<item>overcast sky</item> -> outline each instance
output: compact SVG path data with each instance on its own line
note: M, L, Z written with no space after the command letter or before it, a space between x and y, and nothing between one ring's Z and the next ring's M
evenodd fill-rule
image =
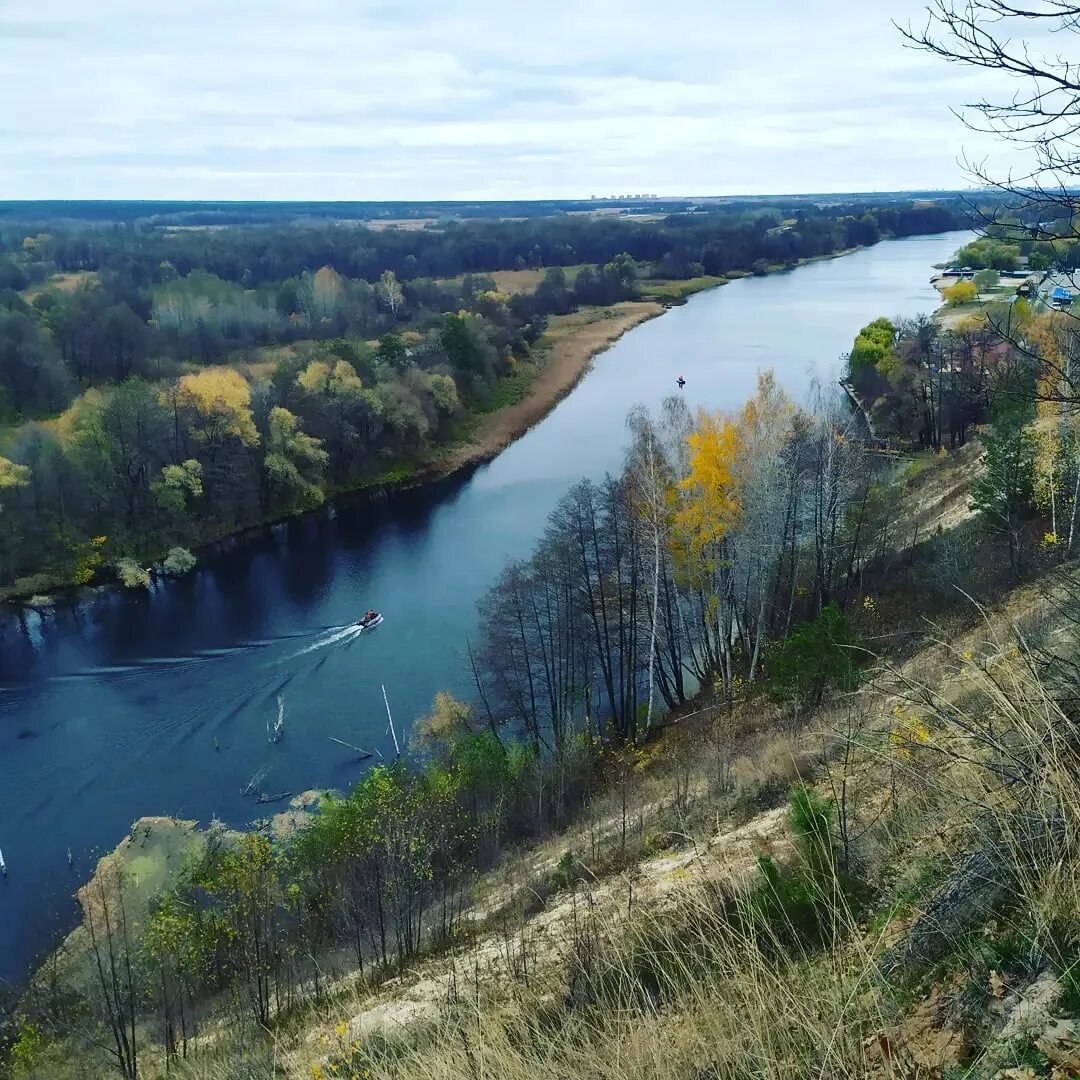
M918 19L922 4L908 0L684 0L679 4L601 0L400 0L181 0L0 0L0 198L387 199L581 197L617 192L676 194L779 193L965 186L960 152L980 157L987 150L948 110L996 88L982 76L904 48L891 20Z

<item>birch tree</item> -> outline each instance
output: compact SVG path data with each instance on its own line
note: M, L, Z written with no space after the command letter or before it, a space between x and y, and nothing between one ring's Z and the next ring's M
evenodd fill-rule
M648 698L644 732L651 730L656 683L657 636L662 554L667 544L674 501L671 470L664 456L657 431L647 410L641 405L631 410L627 418L627 425L632 435L632 442L627 456L626 475L631 508L641 522L646 532L650 549L650 607L648 661Z
M392 317L396 320L398 312L403 300L403 293L394 271L386 269L381 276L377 288L377 294L389 311Z

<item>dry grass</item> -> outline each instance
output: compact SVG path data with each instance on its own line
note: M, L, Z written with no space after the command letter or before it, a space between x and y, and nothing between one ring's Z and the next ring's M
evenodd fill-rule
M346 1075L425 1080L471 1080L486 1076L526 1080L563 1076L607 1080L877 1077L883 1080L942 1077L1050 1076L1049 1065L1076 1060L1075 1024L1039 1015L1054 1034L999 1035L1038 978L1049 1011L1061 985L1044 973L1074 964L1080 892L1072 856L1080 827L1080 776L1069 721L1018 644L990 622L982 628L988 649L979 659L939 644L950 656L949 693L899 672L876 706L902 700L913 735L898 739L893 711L863 728L846 782L873 791L858 808L861 850L887 899L883 917L868 919L839 902L825 947L780 945L788 926L761 927L731 916L741 903L707 876L686 883L673 903L647 905L622 918L588 892L562 919L569 926L562 963L518 976L516 993L494 993L492 979L473 973L467 955L435 1021L429 1012L421 1028L373 1038L345 1030L337 1057L328 1034L328 1061L341 1061ZM980 946L958 938L925 978L883 977L879 962L883 948L905 935L934 894L919 877L928 860L993 842L1014 886L1005 907L977 918L971 927ZM782 739L755 766L795 757ZM311 1060L289 1062L285 1074L295 1080L313 1075ZM1007 1072L1041 1056L1047 1072ZM1023 941L1016 961L1001 960L1008 941ZM1054 837L1044 852L1031 837Z
M449 473L473 463L489 460L546 416L558 401L568 393L585 373L593 356L607 348L625 332L665 310L658 304L643 302L624 302L605 309L587 308L570 315L553 317L537 345L537 351L544 357L542 366L523 400L485 416L471 434L467 443L455 448L442 459L440 470Z
M1074 858L1080 833L1080 773L1073 722L1042 674L1049 646L1065 661L1080 651L1060 616L1028 590L948 643L935 642L899 669L882 668L864 689L813 714L799 733L783 711L753 703L689 719L625 763L625 778L564 834L505 864L482 882L469 929L452 947L375 988L348 978L302 1015L284 1020L270 1039L231 1025L204 1034L191 1059L171 1073L189 1080L361 1077L401 1080L536 1080L560 1077L618 1080L869 1077L890 1080L990 1078L1054 1049L1043 1032L1069 966L1080 959L1080 883ZM749 899L760 886L757 857L798 865L786 832L785 788L812 775L819 790L845 807L851 862L871 900L847 903L838 887L823 941L809 941L782 918L762 923ZM1005 902L970 925L925 971L882 973L882 954L912 936L941 893L942 883L969 851L993 851L1012 887ZM1018 1008L1037 992L1046 1007L1016 1036ZM552 885L569 852L580 871L574 884ZM1014 630L1017 615L1026 615L1023 641Z
M63 293L71 293L84 284L96 280L97 274L92 271L80 271L54 274L44 281L29 286L19 294L28 302L31 302L39 295L49 289L55 289Z
M683 299L698 292L714 288L726 284L728 277L704 275L687 279L671 279L653 278L643 279L640 283L641 293L644 297L670 301Z
M497 291L507 294L532 294L543 280L549 268L527 268L523 269L509 269L486 272L478 272L474 277L490 278L494 280ZM561 268L565 274L568 284L572 284L585 263ZM463 274L454 277L438 279L441 283L459 285L463 279Z

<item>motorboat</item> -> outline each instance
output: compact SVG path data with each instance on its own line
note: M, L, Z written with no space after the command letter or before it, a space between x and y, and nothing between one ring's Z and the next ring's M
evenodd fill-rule
M377 612L371 612L363 618L356 624L362 631L372 629L381 624L384 620L383 614Z

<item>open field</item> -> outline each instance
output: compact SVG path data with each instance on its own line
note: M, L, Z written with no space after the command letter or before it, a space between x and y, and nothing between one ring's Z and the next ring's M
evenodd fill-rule
M31 302L39 295L50 288L66 293L74 292L80 285L96 279L96 273L92 271L78 271L54 274L43 282L36 283L27 287L20 294L27 302Z
M533 268L479 272L472 276L494 279L498 291L509 294L528 294L534 292L544 278L550 267ZM568 283L572 283L584 264L579 264L560 268L565 272ZM456 277L437 279L443 283L456 285L461 283L463 274Z
M405 231L420 231L437 224L438 218L403 218L401 219L376 219L363 221L358 224L375 231L383 231L391 229L399 229Z

